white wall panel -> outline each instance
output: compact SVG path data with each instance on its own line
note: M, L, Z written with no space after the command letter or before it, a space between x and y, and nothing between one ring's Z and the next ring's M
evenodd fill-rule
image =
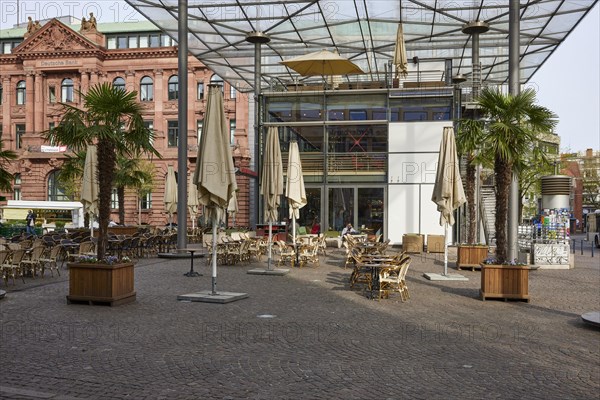
M421 233L427 235L429 234L444 235L444 227L439 224L440 213L437 210L437 205L431 200L434 184L424 184L420 185L421 189L421 206L420 204ZM451 230L449 229L449 235Z
M389 183L435 183L438 157L439 152L433 153L425 153L389 154Z
M419 185L416 184L412 185L389 185L388 192L389 206L387 211L388 221L388 236L392 244L398 244L402 242L402 235L406 233L418 233L419 229L419 221L420 217L419 208Z
M440 143L442 136L444 126L452 126L452 121L429 121L427 122L401 122L389 124L389 153L400 152L439 152Z

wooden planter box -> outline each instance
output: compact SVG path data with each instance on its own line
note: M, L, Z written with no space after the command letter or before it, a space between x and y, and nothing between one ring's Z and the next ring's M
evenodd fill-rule
M134 263L125 263L112 265L85 263L68 263L69 273L69 294L67 297L67 303L106 304L112 306L129 303L135 301L136 295L134 288Z
M472 245L458 245L457 262L457 269L459 270L463 268L470 268L473 270L480 267L481 263L487 258L488 254L488 246Z
M443 235L433 235L429 234L431 235L427 235L427 252L430 253L444 253L445 249L445 236Z
M517 299L529 301L528 282L529 272L531 268L528 266L519 266L488 264L481 264L481 288L480 293L482 301L488 298Z
M402 238L402 248L404 252L411 253L421 253L423 250L423 243L424 245L423 235L417 234L404 234Z

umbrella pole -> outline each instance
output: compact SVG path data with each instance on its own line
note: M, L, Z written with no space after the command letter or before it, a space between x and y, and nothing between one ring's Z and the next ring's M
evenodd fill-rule
M447 274L448 258L448 246L447 241L448 225L446 222L444 225L445 229L444 236L444 276L448 275Z
M269 221L269 225L268 244L268 268L266 269L271 270L272 260L272 221Z
M292 234L294 250L296 258L296 265L298 265L298 256L296 244L296 220L295 213L294 212L292 219L293 226L292 229L293 236Z
M213 239L212 254L212 295L217 295L216 288L217 266L217 216L215 215L213 218L212 241ZM216 209L214 213L216 214Z

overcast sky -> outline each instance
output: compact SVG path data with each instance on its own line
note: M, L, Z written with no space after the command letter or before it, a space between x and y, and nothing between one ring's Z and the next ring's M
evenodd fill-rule
M559 117L557 132L561 138L561 151L580 151L590 148L600 151L600 57L599 53L600 45L600 7L597 3L594 8L557 49L540 69L532 78L528 85L538 90L538 102L555 112ZM19 0L20 15L33 15L33 19L43 19L60 15L86 16L92 11L100 22L116 21L129 22L141 20L141 16L136 12L123 0L107 0L83 1L61 0L57 1ZM15 22L17 0L0 0L0 29L11 28Z

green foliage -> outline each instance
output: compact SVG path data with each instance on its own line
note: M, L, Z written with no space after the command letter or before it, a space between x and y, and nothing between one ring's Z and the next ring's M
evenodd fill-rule
M5 168L10 161L16 160L18 156L14 151L8 150L3 150L3 142L0 137L0 190L7 192L11 192L12 190L14 177Z
M160 154L156 151L152 145L154 133L144 126L141 106L137 101L137 93L116 88L109 84L105 83L91 87L86 94L81 94L83 101L83 108L78 108L69 104L62 104L64 113L59 124L52 130L45 132L46 140L68 146L71 150L76 152L85 151L89 145L95 144L97 148L99 195L99 228L98 259L104 258L107 245L107 233L110 214L110 206L111 194L115 178L115 171L118 157L135 157L142 153L148 153L153 154L160 158Z

